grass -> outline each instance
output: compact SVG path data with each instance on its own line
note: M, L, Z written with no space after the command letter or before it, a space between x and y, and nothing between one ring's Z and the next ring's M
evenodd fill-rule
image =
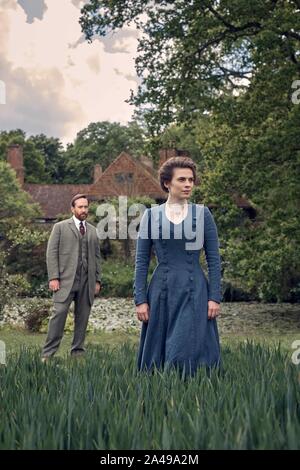
M274 347L280 344L281 348L289 352L293 351L291 346L294 340L300 340L300 332L276 333L266 335L262 332L258 332L253 330L246 335L239 333L223 334L220 339L223 346L234 347L242 342L249 340L257 344L266 345ZM15 328L8 326L0 327L0 340L5 341L7 355L19 351L20 347L24 346L27 348L37 347L42 348L46 338L46 334L42 333L31 333L21 328ZM90 345L100 345L113 347L122 345L127 342L137 345L139 340L139 332L134 330L106 332L99 330L96 332L87 332L86 342L87 348ZM72 339L72 333L65 332L60 348L57 354L60 358L68 354Z
M46 334L42 333L32 333L20 328L13 328L8 326L0 328L0 340L5 341L7 357L13 353L18 352L20 348L25 347L28 349L35 348L39 348L41 349L45 342ZM138 335L136 331L129 332L131 331L125 332L121 331L107 332L98 330L100 331L96 333L87 333L86 342L87 347L92 345L115 346L121 345L128 342L131 343L138 343ZM62 340L57 356L62 357L69 353L69 351L73 336L71 332L66 332Z
M105 333L89 334L87 339L88 349L86 357L79 360L73 360L66 355L72 336L66 334L59 356L49 363L43 365L40 360L40 349L46 335L26 333L6 328L0 330L0 338L7 343L7 366L0 367L1 398L0 419L0 449L187 449L300 449L300 418L299 407L300 399L299 367L291 363L290 336L285 339L284 346L278 345L278 338L256 338L255 342L238 336L222 338L223 371L219 375L215 370L209 377L203 369L199 369L196 376L185 381L174 371L167 373L157 371L152 375L136 372L137 333Z
M230 334L222 335L220 340L222 344L231 347L235 347L242 343L249 341L259 345L274 348L279 347L288 353L292 353L294 350L292 347L292 343L296 340L300 340L300 331L296 332L278 333L269 334L267 335L261 332L250 332L246 335L240 334Z
M0 437L2 448L25 449L129 449L148 448L152 449L245 448L298 448L299 422L297 418L297 406L299 391L295 370L287 365L284 354L278 350L270 350L248 343L233 351L227 348L223 350L225 375L221 377L214 373L210 379L201 370L197 376L186 383L175 373L157 373L151 376L136 374L134 351L127 345L111 350L100 347L91 348L87 360L77 363L67 359L44 365L40 363L38 354L27 350L12 356L6 369L1 371L3 409L1 413Z

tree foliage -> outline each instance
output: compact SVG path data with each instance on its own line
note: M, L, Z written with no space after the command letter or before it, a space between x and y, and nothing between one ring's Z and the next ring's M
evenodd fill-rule
M187 2L183 0L161 0L157 1L143 0L109 1L91 0L83 7L80 21L82 29L89 41L96 35L105 36L110 32L131 24L136 26L140 34L136 65L137 73L143 79L136 95L132 95L131 102L144 109L145 118L152 129L158 131L165 125L176 120L185 121L201 112L210 110L229 93L245 91L255 78L257 73L264 71L270 80L270 72L276 73L282 64L291 69L294 79L298 78L300 70L299 47L300 38L299 27L299 1L269 0L255 0L251 2L244 0L194 0ZM286 91L290 92L291 83L285 81Z
M7 149L9 145L13 144L17 144L22 145L23 149L23 153L25 174L25 180L29 183L33 183L46 182L47 180L45 166L45 162L44 157L40 149L35 146L34 142L30 139L26 139L26 133L20 129L15 130L7 132L5 131L0 133L0 160L6 161Z
M38 205L32 203L28 194L21 188L13 170L11 168L6 162L0 161L0 198L1 202L0 209L0 232L2 238L6 237L9 230L16 225L17 221L22 221L27 224L40 215L40 211Z
M43 158L44 164L44 169L45 175L43 179L39 179L39 183L61 183L65 181L66 175L66 170L65 155L62 143L58 138L48 137L43 134L32 136L27 140L35 147L35 149L41 153Z
M138 156L143 152L145 136L143 130L134 122L129 123L127 126L117 123L103 122L89 123L88 127L82 130L78 133L74 143L68 146L65 157L66 161L66 175L65 182L76 183L91 183L93 180L93 169L95 164L100 164L104 171L109 165L122 151L126 151L134 156Z
M300 158L300 106L292 101L293 84L300 76L300 22L299 18L300 2L296 0L255 0L251 2L243 0L146 1L93 1L85 3L80 22L87 39L92 40L96 34L101 36L130 24L135 25L140 33L136 70L143 81L136 95L131 94L131 102L137 106L139 115L144 118L157 146L170 138L188 149L192 149L192 155L199 165L201 187L194 192L194 201L215 205L214 213L219 227L225 279L262 300L299 300L300 296L299 214ZM241 201L246 202L246 209L241 208ZM250 219L245 211L252 210Z
M105 121L88 124L88 127L79 131L74 142L69 144L65 151L59 138L49 137L43 134L26 137L26 133L19 129L7 132L0 132L0 161L6 161L8 145L19 144L23 147L25 178L26 183L50 184L57 183L91 183L93 179L93 169L95 164L101 164L103 171L122 151L126 151L136 158L144 153L146 137L142 126L133 121L126 125Z

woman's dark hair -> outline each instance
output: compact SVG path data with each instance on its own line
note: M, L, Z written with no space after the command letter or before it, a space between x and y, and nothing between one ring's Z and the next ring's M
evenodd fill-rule
M168 190L163 183L171 182L173 175L173 170L176 168L188 168L192 170L194 179L194 183L197 184L196 165L191 158L187 157L172 157L165 162L159 169L159 178L161 187L163 191L168 192Z

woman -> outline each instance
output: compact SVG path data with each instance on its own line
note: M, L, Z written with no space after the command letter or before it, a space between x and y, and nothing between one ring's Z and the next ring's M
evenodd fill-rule
M142 218L137 243L134 288L134 295L137 317L142 323L138 360L138 370L173 367L192 375L201 364L210 367L220 365L220 349L216 318L220 314L221 291L221 268L217 230L211 211L205 206L188 203L192 189L196 181L196 166L190 158L175 157L166 161L161 167L159 172L161 188L169 194L166 203L146 210ZM154 249L158 263L147 288L147 277L152 245ZM199 256L202 248L204 248L209 274L208 282L199 263Z

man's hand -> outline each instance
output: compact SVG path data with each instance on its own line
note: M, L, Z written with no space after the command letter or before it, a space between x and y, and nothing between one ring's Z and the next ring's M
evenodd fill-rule
M95 296L98 295L101 289L101 283L97 281L96 283L95 290Z
M208 302L208 319L212 319L217 317L220 313L220 304L214 301L210 300Z
M49 282L49 289L54 292L58 291L60 288L60 284L58 279L54 279L50 281Z
M148 322L149 318L149 307L148 303L143 303L137 306L136 305L136 310L137 316L140 321Z

